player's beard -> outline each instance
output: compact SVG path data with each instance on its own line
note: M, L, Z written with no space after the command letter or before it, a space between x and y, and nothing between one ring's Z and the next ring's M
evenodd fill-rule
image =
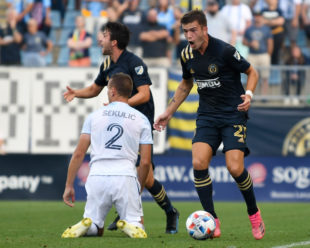
M111 47L107 46L106 47L102 47L102 54L105 55L111 55L112 54L112 50Z

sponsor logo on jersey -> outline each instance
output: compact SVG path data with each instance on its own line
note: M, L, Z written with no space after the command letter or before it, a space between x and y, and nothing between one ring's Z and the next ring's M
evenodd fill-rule
M135 67L135 71L137 75L142 75L144 71L144 69L142 65L140 66Z
M217 88L221 87L221 84L219 80L219 77L218 77L214 79L202 80L196 80L197 85L199 90L206 88Z
M209 74L213 75L217 73L218 71L218 66L214 64L210 64L208 67L208 70Z
M294 155L300 157L307 156L305 155L310 154L310 118L306 118L297 123L289 132L286 137L283 145L282 154L285 156L290 155Z
M240 61L241 57L238 51L236 50L233 56L234 56L236 60Z

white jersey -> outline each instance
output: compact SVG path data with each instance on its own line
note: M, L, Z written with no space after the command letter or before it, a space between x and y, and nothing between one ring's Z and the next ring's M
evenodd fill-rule
M139 148L139 144L153 144L152 135L152 129L147 117L127 104L122 102L113 102L108 105L103 107L89 115L85 121L81 133L87 134L91 134L91 152L90 171L89 175L119 175L136 176L136 170L135 166L137 159Z

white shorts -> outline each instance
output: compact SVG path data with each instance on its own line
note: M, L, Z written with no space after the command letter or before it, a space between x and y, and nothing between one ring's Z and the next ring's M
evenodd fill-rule
M130 223L137 223L141 221L141 216L143 216L141 197L139 193L140 189L140 185L137 178L129 176L89 176L85 186L87 194L87 199L84 214L84 218L91 218L94 224L101 228L104 226L104 221L109 211L112 207L114 205L120 217L120 219L125 220Z

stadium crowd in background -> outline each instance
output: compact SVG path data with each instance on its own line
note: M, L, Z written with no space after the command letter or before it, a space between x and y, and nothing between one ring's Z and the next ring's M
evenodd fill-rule
M170 65L179 66L179 53L187 44L179 23L180 18L185 11L196 8L202 9L207 16L209 33L215 37L222 39L235 46L246 59L249 52L253 55L253 49L243 43L244 34L254 21L253 13L261 13L263 24L271 28L272 38L274 44L271 57L271 65L285 65L290 53L290 47L297 44L305 58L306 64L309 60L310 50L307 46L306 34L309 38L310 0L195 0L162 0L158 1L150 0L104 0L100 1L90 0L37 0L17 1L6 0L8 8L13 8L17 11L16 20L16 28L24 38L27 31L27 23L31 17L38 21L38 30L43 31L54 44L52 60L47 56L45 64L50 65L69 65L72 59L72 49L62 50L68 44L60 41L62 34L70 34L74 30L73 21L77 15L83 16L85 20L85 29L91 35L93 48L96 46L96 34L107 21L119 21L129 26L132 36L128 49L138 55L146 58L146 63L151 66L158 65L169 67ZM98 52L94 49L90 49L89 54L92 66L98 63ZM1 54L6 54L7 47L5 43L0 41ZM16 48L22 45L18 39L13 41ZM259 71L266 85L266 75ZM8 64L1 55L1 64ZM152 39L146 37L145 31L152 35ZM59 26L55 26L57 22L57 16L59 16L60 22ZM4 26L0 31L3 40ZM268 92L267 86L261 92ZM150 13L154 20L150 23ZM60 58L65 56L65 64ZM83 66L89 66L88 62ZM154 46L158 48L149 49ZM70 36L65 39L73 38ZM66 52L67 56L62 53Z
M90 66L91 62L89 54L89 48L90 48L92 44L92 40L91 36L85 29L85 21L83 17L81 16L77 16L75 22L76 27L73 32L71 32L68 39L67 44L70 49L69 66L76 67Z

